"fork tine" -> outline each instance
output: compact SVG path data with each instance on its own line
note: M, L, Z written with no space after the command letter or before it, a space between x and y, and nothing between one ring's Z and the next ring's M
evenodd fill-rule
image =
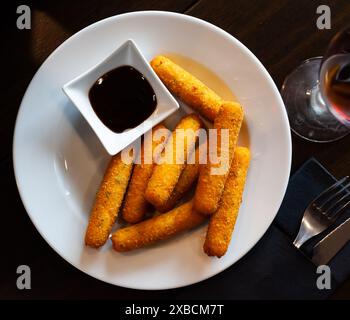
M350 186L350 183L345 184L347 185L342 186L342 188L338 191L336 192L332 195L320 205L318 206L320 210L323 210L326 205L327 204L331 202L332 200L338 196L345 190ZM325 211L329 211L327 210L329 209L325 210Z
M350 197L350 193L348 192L339 199L332 204L331 205L328 209L324 211L324 213L325 215L330 217L331 215L334 216L331 214L331 210L334 208L335 208L346 199Z
M347 202L341 207L337 210L331 218L331 220L332 222L336 220L344 211L350 204L350 200Z
M313 203L315 203L321 198L330 192L343 183L349 178L349 176L345 176L345 177L338 181L332 185L327 189L323 191L320 195L313 200Z

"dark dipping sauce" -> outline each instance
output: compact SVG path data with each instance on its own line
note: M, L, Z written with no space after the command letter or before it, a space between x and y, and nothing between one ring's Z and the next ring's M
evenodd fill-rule
M127 129L136 127L149 117L156 110L157 101L155 93L152 87L143 74L131 66L125 66L119 67L108 72L99 78L90 89L89 94L89 98L93 109L102 122L110 129L116 133L120 133Z

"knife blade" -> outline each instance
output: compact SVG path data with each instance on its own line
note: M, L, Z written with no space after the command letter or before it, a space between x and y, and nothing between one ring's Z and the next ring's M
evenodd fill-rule
M341 224L321 240L314 246L313 251L312 261L317 265L324 265L328 263L346 244L350 239L350 218L349 218Z

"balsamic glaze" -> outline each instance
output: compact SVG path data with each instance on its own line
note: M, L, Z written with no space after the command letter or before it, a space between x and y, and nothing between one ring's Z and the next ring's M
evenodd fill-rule
M137 70L131 66L122 66L108 72L100 77L91 88L89 92L89 98L93 109L102 122L110 129L116 133L120 133L127 129L136 127L149 117L156 109L157 101L155 93L152 87L145 77Z

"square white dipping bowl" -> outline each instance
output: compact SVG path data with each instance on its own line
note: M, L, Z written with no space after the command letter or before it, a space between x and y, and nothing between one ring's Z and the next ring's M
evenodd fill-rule
M114 155L123 149L143 134L162 121L171 114L177 110L179 106L177 102L157 76L146 59L144 57L133 40L128 40L101 62L89 70L69 82L63 86L63 90L68 97L78 109L90 125L98 137L109 154ZM157 101L156 109L146 120L136 127L125 131L121 133L116 133L106 127L96 114L91 105L89 98L89 91L96 81L107 72L124 65L129 65L133 67L143 74L152 87L156 95Z

